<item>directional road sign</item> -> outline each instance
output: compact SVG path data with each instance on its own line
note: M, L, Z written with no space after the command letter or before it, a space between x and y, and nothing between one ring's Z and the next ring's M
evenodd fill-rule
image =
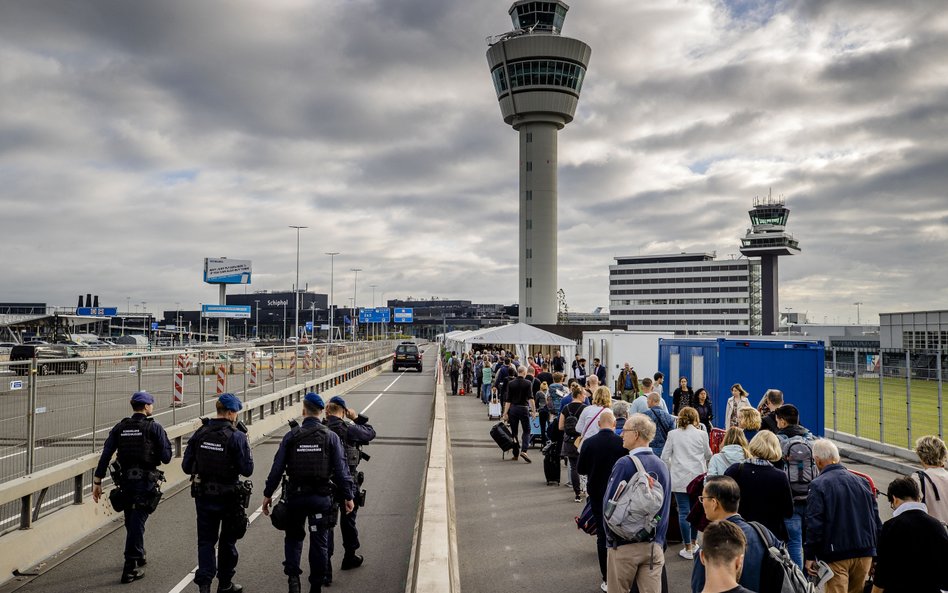
M394 321L396 324L405 323L413 323L413 308L394 308Z

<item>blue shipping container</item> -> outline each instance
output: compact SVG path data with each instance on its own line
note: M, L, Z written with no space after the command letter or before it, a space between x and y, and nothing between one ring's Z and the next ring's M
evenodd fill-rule
M672 395L681 376L687 377L692 388L705 387L713 403L714 427L726 426L725 412L727 399L731 397L730 387L739 382L749 394L749 402L756 407L767 389L773 388L783 390L785 403L796 405L800 412L800 423L817 435L823 436L825 423L824 392L824 345L816 341L713 338L667 338L659 340L659 369L666 376L664 394L668 408L672 409Z

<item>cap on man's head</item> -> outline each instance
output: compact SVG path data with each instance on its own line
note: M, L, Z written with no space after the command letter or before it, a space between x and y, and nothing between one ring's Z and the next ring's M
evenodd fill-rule
M134 393L131 398L130 402L133 404L137 403L142 404L154 404L154 398L151 394L146 391L140 391Z
M243 407L241 402L234 394L228 393L223 393L218 399L218 401L225 410L235 412L239 412Z
M304 398L304 402L309 402L309 403L318 407L321 409L325 409L325 404L323 400L320 395L314 392L308 392Z
M329 400L329 404L330 403L336 404L344 408L348 408L345 401L342 397L338 396L334 396Z

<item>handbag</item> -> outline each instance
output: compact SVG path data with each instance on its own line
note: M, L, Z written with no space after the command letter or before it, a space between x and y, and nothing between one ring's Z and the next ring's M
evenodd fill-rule
M591 536L596 536L598 533L599 526L591 506L591 501L587 498L586 504L579 516L575 517L575 521L578 529Z

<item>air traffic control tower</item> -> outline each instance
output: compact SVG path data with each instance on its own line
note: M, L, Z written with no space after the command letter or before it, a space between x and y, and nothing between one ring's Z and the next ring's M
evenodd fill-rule
M761 333L765 336L772 335L779 329L778 286L778 257L800 253L799 243L785 229L790 212L781 198L774 198L770 194L765 198L755 198L753 207L749 212L752 225L742 240L741 253L748 257L759 257L761 264Z
M511 32L488 38L487 58L504 121L520 133L519 250L519 292L520 322L541 324L555 324L557 319L557 132L573 119L591 53L590 47L581 41L560 36L561 30L569 7L560 0L549 2L518 0L509 9L514 28Z

